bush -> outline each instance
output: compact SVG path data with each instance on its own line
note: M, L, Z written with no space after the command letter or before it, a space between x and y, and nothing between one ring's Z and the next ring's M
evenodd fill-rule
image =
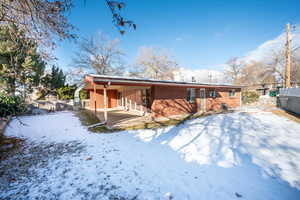
M74 93L76 89L76 87L74 86L65 86L63 87L62 87L58 89L57 90L57 94L59 99L62 100L69 100L74 99Z
M18 96L11 96L0 92L0 117L14 116L25 112L26 111L26 107L24 102L23 99Z
M80 98L80 100L88 99L88 91L83 89L84 90L80 90L79 94Z
M242 97L243 103L252 103L258 101L259 97L259 95L254 91L243 91L242 93Z
M276 97L278 93L278 91L276 90L272 90L269 92L269 96L274 97Z

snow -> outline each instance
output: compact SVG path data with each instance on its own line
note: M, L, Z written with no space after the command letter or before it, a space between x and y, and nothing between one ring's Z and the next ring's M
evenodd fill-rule
M30 177L17 177L15 182L6 183L6 178L0 177L0 199L79 199L198 199L263 199L286 199L293 200L300 199L300 124L282 117L277 116L271 113L254 110L225 114L213 115L188 121L183 124L154 130L146 130L126 131L109 134L97 134L89 132L80 122L72 112L63 112L46 115L21 117L21 120L29 126L23 126L16 120L12 121L4 134L26 139L26 148L22 154L13 156L1 162L1 166L7 165L15 160L38 158L44 160L35 164L29 168ZM13 172L17 173L20 166L11 166ZM41 153L37 152L40 147Z

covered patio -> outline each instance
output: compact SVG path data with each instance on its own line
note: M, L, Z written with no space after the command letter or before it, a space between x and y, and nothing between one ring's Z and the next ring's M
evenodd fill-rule
M121 109L117 109L115 110L108 110L107 113L107 118L105 121L104 111L96 111L96 115L98 119L102 122L106 121L106 125L109 127L112 127L121 123L123 123L129 120L140 118L142 118L141 116L136 114L137 113L125 111Z
M150 111L151 107L151 86L142 84L125 84L121 82L114 83L110 80L100 81L94 80L94 78L90 79L92 77L86 76L86 83L85 88L89 93L89 102L83 106L85 108L94 112L99 119L107 125L110 126L114 125L118 122L124 120L138 117L143 116Z

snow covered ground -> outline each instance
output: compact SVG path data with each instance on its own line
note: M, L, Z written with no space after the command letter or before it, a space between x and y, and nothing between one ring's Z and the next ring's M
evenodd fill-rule
M64 112L46 115L22 117L21 120L29 126L23 126L16 120L12 121L6 131L7 136L20 137L26 139L25 146L17 153L0 162L0 199L85 199L149 199L197 199L213 200L217 199L229 200L235 199L264 200L268 199L300 200L300 124L267 112L255 111L249 112L239 112L215 115L188 121L184 124L153 130L145 130L129 131L110 134L97 134L89 132L71 112Z

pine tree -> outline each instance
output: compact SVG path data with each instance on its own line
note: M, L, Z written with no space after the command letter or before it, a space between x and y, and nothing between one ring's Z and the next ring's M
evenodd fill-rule
M60 88L65 86L66 76L60 68L53 65L50 72L43 77L42 81L43 89L44 87L43 96L44 96L50 93L56 93L56 89Z
M46 63L42 59L37 50L37 44L30 39L25 36L24 32L18 30L16 26L12 24L8 26L0 26L0 83L2 86L9 94L14 95L18 92L24 95L29 91L31 91L32 87L39 85L41 76L43 75Z

